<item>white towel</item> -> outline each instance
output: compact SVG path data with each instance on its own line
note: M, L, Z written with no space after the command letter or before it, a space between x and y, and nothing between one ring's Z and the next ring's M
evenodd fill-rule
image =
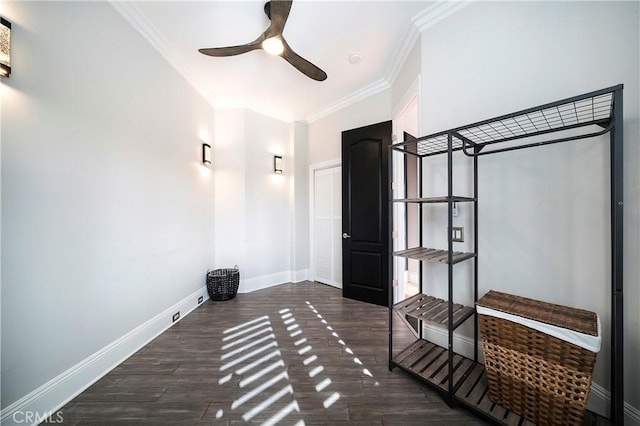
M548 324L496 310L480 306L476 306L478 314L486 315L500 318L514 322L562 340L571 343L595 353L599 352L601 345L601 327L599 315L597 317L597 336L595 336Z

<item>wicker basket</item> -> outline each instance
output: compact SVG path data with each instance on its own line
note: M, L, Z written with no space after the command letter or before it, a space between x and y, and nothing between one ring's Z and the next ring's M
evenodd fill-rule
M229 269L217 269L207 272L207 290L211 300L218 301L223 301L231 299L235 297L237 293L239 285L239 270L237 266L235 268Z
M596 353L561 339L509 320L491 315L484 315L479 313L478 317L490 399L517 414L539 425L581 425L591 384ZM592 336L598 336L598 321L596 313L491 291L477 302L480 311L482 307Z

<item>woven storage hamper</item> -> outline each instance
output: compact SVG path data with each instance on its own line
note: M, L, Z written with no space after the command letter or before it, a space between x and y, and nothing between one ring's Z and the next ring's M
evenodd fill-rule
M237 266L235 268L229 269L217 269L207 272L207 276L206 280L207 286L207 290L211 300L218 301L223 301L231 299L235 297L237 293L239 285L239 270Z
M543 302L494 291L490 291L476 302L490 399L517 414L539 425L581 425L591 384L596 355L600 348L599 321L597 315L592 312Z

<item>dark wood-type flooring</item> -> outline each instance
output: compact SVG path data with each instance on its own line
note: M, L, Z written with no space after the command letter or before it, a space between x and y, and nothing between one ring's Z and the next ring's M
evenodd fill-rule
M65 425L175 424L188 425L239 425L244 423L294 425L423 425L427 424L478 425L488 424L462 407L450 408L438 394L398 368L388 371L388 309L343 298L340 290L317 283L306 282L298 284L285 284L247 294L222 302L207 301L117 367L61 409ZM394 339L403 338L394 325ZM407 331L407 343L415 338Z

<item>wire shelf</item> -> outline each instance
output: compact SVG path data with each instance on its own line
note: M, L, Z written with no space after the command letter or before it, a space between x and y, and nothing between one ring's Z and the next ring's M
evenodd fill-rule
M459 129L458 133L476 144L494 143L505 140L536 134L546 133L551 130L559 130L573 128L578 126L602 123L609 120L612 114L613 100L613 93L607 93L602 95L558 105L494 121L478 126Z
M473 148L478 152L486 145L509 141L589 126L596 125L606 128L612 123L613 112L615 103L615 92L619 86L609 88L506 115L431 135L396 144L393 149L420 157L442 154L448 152L450 137L452 151ZM581 138L587 136L594 136L600 133L588 133L583 136L577 136L572 138Z
M448 149L448 134L440 134L435 136L424 139L422 138L407 142L403 147L406 152L422 157L439 154L446 153ZM463 141L457 137L453 137L452 144L452 151L460 151L463 147Z

